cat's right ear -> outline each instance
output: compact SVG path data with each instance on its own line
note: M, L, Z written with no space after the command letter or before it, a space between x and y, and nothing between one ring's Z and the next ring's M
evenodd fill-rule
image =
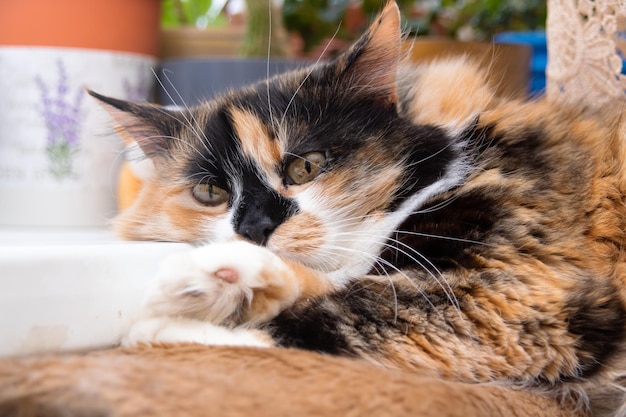
M351 48L339 57L334 64L340 75L342 84L358 90L367 91L380 101L396 105L398 99L396 81L398 65L400 60L402 38L399 8L394 0L390 0L363 35L353 44Z
M175 132L177 116L175 111L165 109L156 105L146 104L139 104L109 97L87 90L90 95L98 100L99 104L109 113L116 123L117 132L128 143L136 142L148 158L163 157L168 155Z

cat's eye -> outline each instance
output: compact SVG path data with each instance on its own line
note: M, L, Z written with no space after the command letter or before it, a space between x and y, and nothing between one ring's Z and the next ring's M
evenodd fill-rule
M290 183L300 185L309 182L319 175L322 171L323 167L322 167L326 159L324 153L320 152L309 152L295 159L288 165L286 173Z
M192 189L192 194L195 199L200 203L207 206L217 206L227 202L229 198L229 193L224 189L212 184L206 184L202 183L195 185Z

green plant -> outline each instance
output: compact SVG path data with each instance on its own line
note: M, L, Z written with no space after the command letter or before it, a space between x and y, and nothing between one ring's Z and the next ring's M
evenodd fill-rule
M272 0L246 0L246 27L245 36L239 52L243 57L286 57L291 55L287 34L283 26L282 17L279 9L275 7ZM162 0L161 28L170 29L182 26L191 26L200 29L205 29L210 26L228 26L228 18L223 11L229 0Z
M283 7L283 17L285 25L288 31L297 33L301 36L304 43L303 47L304 51L309 51L327 37L332 36L338 27L338 23L342 18L347 1L341 0L334 2L327 0L285 0Z
M290 46L288 40L287 33L283 25L279 8L274 5L272 0L246 0L247 14L246 34L240 52L241 55L247 57L262 57L266 56L277 57L287 57L291 55Z
M226 0L162 0L161 25L164 28L173 28L183 26L194 26L201 29L211 26L222 26L226 25L227 21L221 12L228 1Z
M416 3L417 7L413 14L405 17L411 32L415 35L436 35L469 40L489 40L497 33L504 31L535 30L544 29L546 20L546 0L442 0L431 2L424 1Z
M363 0L359 2L352 0L284 0L283 9L283 18L288 31L298 33L302 38L304 45L304 52L309 51L325 39L335 36L340 39L346 39L351 40L357 37L368 24L368 20L377 14L384 3L379 0ZM395 0L404 11L413 4L413 0Z
M531 30L544 28L546 16L546 0L397 0L402 14L404 27L414 36L432 35L468 39L489 39L496 33L506 30ZM357 3L353 0L284 0L283 12L285 24L288 30L299 34L304 42L304 50L308 51L324 39L336 33L339 38L354 39L367 24L368 19L374 16L381 9L382 0L363 0ZM356 4L365 18L362 25L353 28L346 24L349 19L347 13Z

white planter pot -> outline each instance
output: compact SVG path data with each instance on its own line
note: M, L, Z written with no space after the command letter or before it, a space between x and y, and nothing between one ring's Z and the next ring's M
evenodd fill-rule
M138 54L70 48L30 47L0 47L0 171L0 225L79 226L97 226L106 224L115 213L116 204L115 189L116 179L123 143L113 132L113 124L104 110L86 93L85 87L103 94L136 101L146 100L150 92L153 76L150 69L156 64L154 58Z

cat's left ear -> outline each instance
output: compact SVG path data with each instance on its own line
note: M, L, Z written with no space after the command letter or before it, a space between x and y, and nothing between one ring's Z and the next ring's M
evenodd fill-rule
M353 88L363 90L374 95L384 102L395 106L398 100L396 84L398 65L400 59L402 38L399 9L395 1L390 1L376 18L367 30L346 53L339 57L336 63L341 74L342 82L347 83Z
M175 112L155 105L145 104L139 104L102 95L88 89L89 94L97 100L116 122L118 132L127 143L136 142L147 157L155 160L166 158L173 143L172 139L176 134L178 116Z

